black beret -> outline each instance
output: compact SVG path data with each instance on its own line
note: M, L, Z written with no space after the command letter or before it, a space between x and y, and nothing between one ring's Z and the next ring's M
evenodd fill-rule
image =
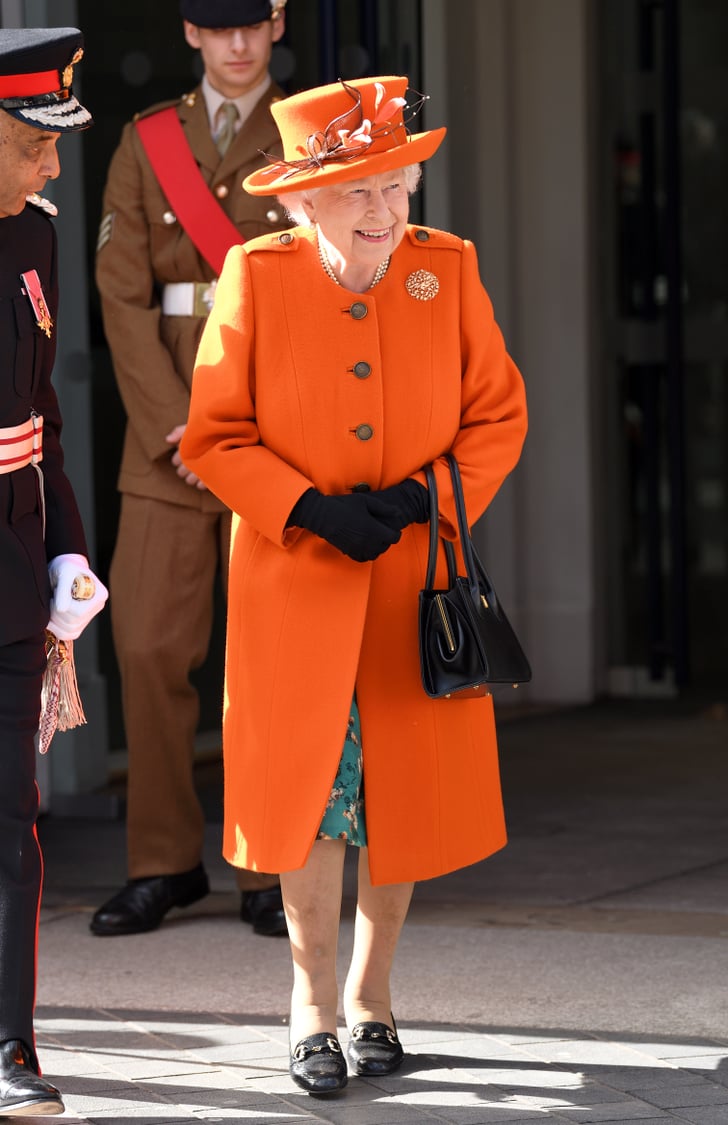
M0 107L21 121L44 130L63 132L84 129L93 123L91 115L78 101L72 91L73 68L83 55L83 35L77 28L42 28L38 29L0 29Z
M199 27L216 28L237 27L253 25L269 20L273 17L274 6L270 0L180 0L180 11L182 18Z

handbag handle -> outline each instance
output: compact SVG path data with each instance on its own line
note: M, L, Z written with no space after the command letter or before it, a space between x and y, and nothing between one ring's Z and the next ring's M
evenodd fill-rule
M461 476L456 458L449 452L446 456L450 471L461 547L469 586L472 597L477 606L480 597L478 569L475 564L480 562L474 548L467 519ZM482 563L479 568L483 577Z
M430 516L429 521L429 548L427 568L425 582L425 589L429 590L434 589L439 537L439 512L437 484L432 464L427 464L424 469L428 488Z
M498 613L498 600L493 586L473 544L467 519L461 476L456 458L448 452L446 458L451 476L459 536L470 594L475 605L479 605L485 589L485 598L494 611ZM424 469L429 492L430 518L429 550L425 586L426 590L434 589L439 536L439 512L437 484L432 464L427 464ZM448 540L443 540L448 570L448 582L452 587L457 576L456 556L452 543Z

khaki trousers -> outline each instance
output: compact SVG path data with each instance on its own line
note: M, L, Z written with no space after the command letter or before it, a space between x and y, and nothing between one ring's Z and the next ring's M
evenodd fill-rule
M194 741L199 719L199 697L189 678L191 671L201 666L207 656L213 621L214 583L219 568L226 586L231 514L209 513L144 497L123 494L118 534L110 571L110 604L114 642L121 676L123 709L128 755L127 820L127 850L129 879L186 872L201 863L205 818L193 784ZM278 883L277 876L237 870L237 883L242 890L262 889Z

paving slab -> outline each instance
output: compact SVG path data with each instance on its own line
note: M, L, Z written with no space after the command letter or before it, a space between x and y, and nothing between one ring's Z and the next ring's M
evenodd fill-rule
M46 858L46 890L41 919L37 1028L44 1072L63 1090L70 1125L92 1122L237 1122L254 1125L300 1122L336 1125L527 1125L551 1122L728 1125L728 726L721 711L661 703L654 706L607 705L503 718L500 740L510 844L487 862L418 886L397 956L393 1002L407 1056L401 1072L375 1081L352 1077L342 1097L311 1099L288 1076L287 1011L292 972L287 941L258 937L240 921L231 871L220 857L220 772L206 764L200 790L208 815L204 857L213 893L187 910L173 912L156 933L109 939L89 934L90 913L124 880L124 819L98 813L124 809L118 794L96 794L84 812L83 802L64 802L67 815L47 814L39 827ZM342 979L352 941L354 870L347 866L339 968Z

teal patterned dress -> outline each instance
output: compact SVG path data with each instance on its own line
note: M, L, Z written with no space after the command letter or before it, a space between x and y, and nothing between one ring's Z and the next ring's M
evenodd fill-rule
M363 847L367 844L364 805L360 718L355 697L352 704L344 745L337 773L318 834L318 839L341 839L354 846Z

